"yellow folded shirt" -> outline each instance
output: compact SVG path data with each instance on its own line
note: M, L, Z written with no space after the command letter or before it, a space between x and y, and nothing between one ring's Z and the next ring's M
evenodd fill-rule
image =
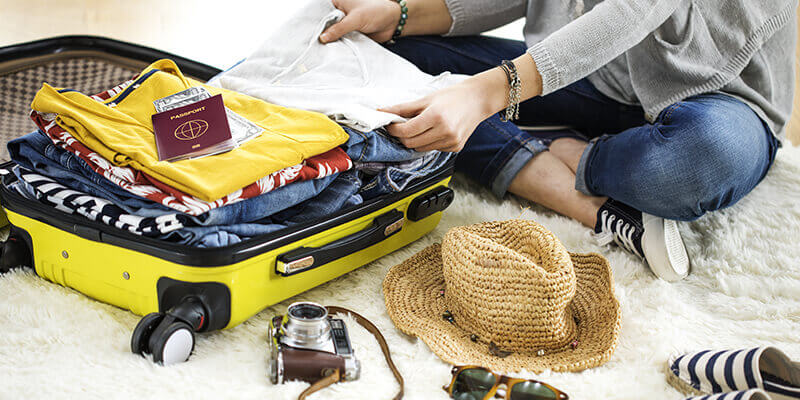
M323 114L278 106L238 93L205 85L183 75L172 60L158 60L142 71L135 83L113 97L104 104L76 91L55 89L47 84L36 94L31 106L35 111L58 114L56 123L85 145L115 164L139 169L177 189L207 201L216 200L283 168L295 165L312 156L323 153L345 142L349 138L341 127ZM203 86L213 95L222 94L225 106L263 128L266 132L231 151L218 155L175 162L158 161L151 117L155 112L154 101L194 86Z

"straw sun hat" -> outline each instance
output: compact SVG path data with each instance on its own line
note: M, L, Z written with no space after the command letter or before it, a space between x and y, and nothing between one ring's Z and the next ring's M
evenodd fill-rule
M603 364L610 358L617 345L620 326L619 304L614 295L611 270L606 259L598 254L570 254L552 233L536 222L525 220L509 220L454 228L447 232L441 244L432 245L391 269L384 280L383 289L388 312L398 329L407 334L419 337L443 360L453 364L471 364L509 372L524 370L539 373L549 369L557 372L582 370Z

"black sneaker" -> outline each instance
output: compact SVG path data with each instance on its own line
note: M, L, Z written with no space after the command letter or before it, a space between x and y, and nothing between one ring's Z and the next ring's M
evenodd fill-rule
M655 275L666 281L677 281L687 276L689 272L689 259L676 222L641 212L623 203L610 199L598 210L596 225L594 229L595 235L601 245L609 244L613 241L619 246L645 260Z

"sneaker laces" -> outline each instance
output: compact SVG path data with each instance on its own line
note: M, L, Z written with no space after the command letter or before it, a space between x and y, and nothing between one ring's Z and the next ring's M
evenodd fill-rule
M601 232L594 235L599 245L603 246L608 244L613 241L619 246L640 257L643 257L636 248L633 236L636 231L636 227L623 219L618 217L614 214L610 214L608 210L603 210L600 215L601 219Z

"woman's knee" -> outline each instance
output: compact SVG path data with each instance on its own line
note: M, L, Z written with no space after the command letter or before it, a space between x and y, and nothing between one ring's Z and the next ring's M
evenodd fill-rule
M765 174L772 160L772 142L771 133L760 119L748 106L727 96L693 101L682 102L682 110L673 109L670 115L655 126L664 141L663 145L667 150L664 156L671 161L674 176L665 178L671 182L672 190L664 190L665 201L671 204L673 214L681 219L695 219L707 212L731 206L752 190Z

